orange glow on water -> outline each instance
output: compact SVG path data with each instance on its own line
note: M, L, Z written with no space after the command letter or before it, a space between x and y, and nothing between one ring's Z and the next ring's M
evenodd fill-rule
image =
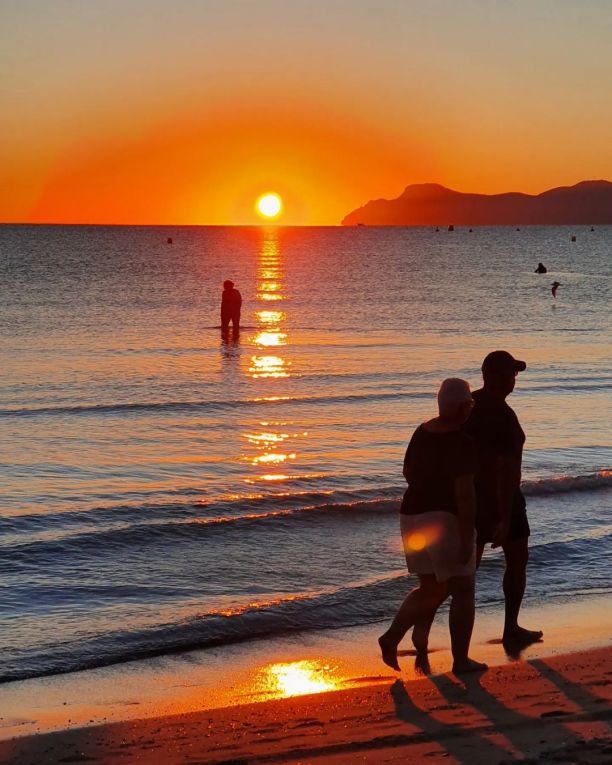
M265 671L266 680L265 684L272 691L280 692L284 697L288 697L332 691L339 687L340 681L331 674L331 667L322 665L316 661L308 660L296 661L298 662L272 664Z
M258 295L258 298L265 301L277 301L284 300L284 297L280 295L271 293L269 294L264 294L266 293Z
M277 324L286 318L286 314L281 311L265 310L260 310L255 313L256 319L262 324Z
M279 378L288 377L289 373L287 368L288 364L284 359L278 356L268 355L270 356L252 356L249 371L253 378Z
M250 442L258 446L262 446L266 447L275 444L281 443L289 437L289 434L283 433L279 433L263 432L265 433L253 434L245 434L245 438Z
M284 462L288 459L296 459L296 453L283 454L285 453L267 453L260 456L256 456L250 459L253 465L260 464L280 464Z
M265 347L285 345L287 336L286 333L278 331L261 331L255 336L254 341L257 344Z

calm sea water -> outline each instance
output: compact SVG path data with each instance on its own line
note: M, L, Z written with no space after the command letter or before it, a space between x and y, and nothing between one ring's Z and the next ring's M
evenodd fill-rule
M478 387L480 361L489 350L506 348L529 364L510 400L527 432L524 476L533 533L529 599L584 596L610 591L612 444L609 423L612 399L611 320L612 228L492 228L436 232L430 229L297 229L55 227L0 226L1 423L0 470L3 497L0 527L0 679L8 680L82 668L194 646L204 647L298 630L354 625L389 618L408 586L399 541L397 514L404 448L415 426L435 412L435 393L441 378L460 375ZM218 326L221 283L231 277L244 296L241 338L222 340ZM490 555L479 574L478 597L480 604L501 602L499 555ZM546 276L532 273L539 260L550 268ZM562 283L555 301L549 291L554 278Z

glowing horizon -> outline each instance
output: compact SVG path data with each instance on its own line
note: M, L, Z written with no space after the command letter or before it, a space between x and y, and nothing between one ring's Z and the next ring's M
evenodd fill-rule
M608 87L612 69L608 43L612 20L612 5L600 1L496 4L475 0L468 5L445 0L370 3L365 0L343 2L261 0L256 6L212 0L199 4L179 0L171 7L159 0L134 0L128 7L116 0L98 4L6 4L1 10L5 79L0 100L3 116L0 128L0 222L62 223L262 225L253 201L272 188L283 201L282 225L337 225L346 214L374 198L396 198L408 184L434 182L465 192L494 193L513 191L534 193L592 178L612 178L612 157L608 147L612 116Z

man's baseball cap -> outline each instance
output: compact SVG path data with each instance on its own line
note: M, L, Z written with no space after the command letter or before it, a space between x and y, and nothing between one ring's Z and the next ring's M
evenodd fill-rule
M515 359L509 352L502 350L497 350L488 354L483 361L481 369L483 374L492 373L514 373L526 370L526 362L521 360Z

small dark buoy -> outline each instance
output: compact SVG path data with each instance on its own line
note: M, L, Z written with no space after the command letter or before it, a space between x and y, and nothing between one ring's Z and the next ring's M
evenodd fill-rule
M172 237L168 237L167 240L167 244L173 244L173 240Z
M571 239L572 242L576 242L576 237L577 236L573 235L572 234Z
M454 224L453 226L452 224L448 226L448 231L450 232L454 231Z
M472 233L473 231L472 227L471 229L470 227L469 232Z
M520 228L518 227L517 226L516 231L520 231Z

